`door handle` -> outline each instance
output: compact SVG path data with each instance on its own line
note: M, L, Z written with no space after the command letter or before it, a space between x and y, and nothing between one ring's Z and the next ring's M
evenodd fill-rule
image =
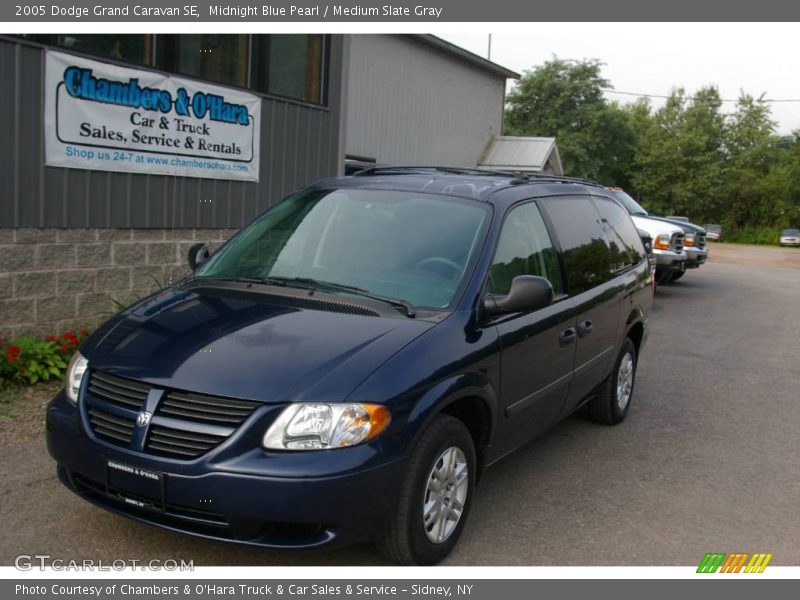
M585 337L591 334L593 328L593 324L591 320L586 320L578 324L577 328L577 332L580 337Z
M573 326L562 331L559 336L559 346L563 347L568 345L574 342L577 336L576 330Z

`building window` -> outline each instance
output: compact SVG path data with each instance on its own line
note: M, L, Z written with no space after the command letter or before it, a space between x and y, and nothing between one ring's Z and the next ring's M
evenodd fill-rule
M143 35L127 34L123 35L87 34L60 34L58 35L28 35L23 37L39 43L56 46L74 51L106 58L117 61L141 65L153 65L153 35Z
M242 34L131 35L117 35L70 34L66 35L31 35L19 36L36 42L136 65L153 66L161 70L221 84L252 89L255 91L321 105L326 103L326 36L319 34L246 35Z
M322 103L323 52L323 36L318 34L307 35L271 35L269 41L268 92L315 103Z
M158 36L156 51L157 63L160 68L172 72L214 82L246 88L248 84L248 35L229 35L201 34L199 35L178 35Z

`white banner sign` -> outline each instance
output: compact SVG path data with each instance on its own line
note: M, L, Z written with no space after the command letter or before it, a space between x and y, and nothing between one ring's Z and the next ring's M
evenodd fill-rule
M233 89L148 71L131 69L56 52L47 52L45 84L46 88L45 111L46 165L53 166L111 171L259 181L260 101L257 96Z

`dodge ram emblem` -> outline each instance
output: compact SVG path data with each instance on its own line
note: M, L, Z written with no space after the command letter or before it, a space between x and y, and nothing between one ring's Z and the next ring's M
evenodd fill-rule
M146 411L142 411L138 413L136 422L138 426L143 427L147 425L151 421L152 413Z

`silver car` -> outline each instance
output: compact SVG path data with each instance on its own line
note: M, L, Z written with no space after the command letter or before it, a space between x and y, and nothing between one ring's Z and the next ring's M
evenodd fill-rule
M800 246L800 230L796 229L785 229L781 231L780 242L780 246Z
M722 229L721 225L717 224L708 224L704 225L707 233L705 238L710 241L720 241L722 234Z

